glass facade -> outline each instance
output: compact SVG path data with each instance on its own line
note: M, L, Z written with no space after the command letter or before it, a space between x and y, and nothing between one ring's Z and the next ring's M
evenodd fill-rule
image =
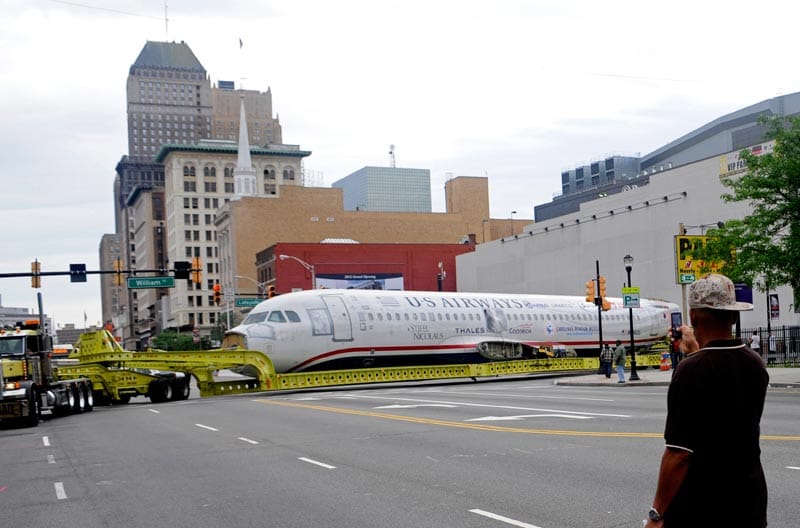
M431 200L430 171L426 169L398 168L394 167L368 167L361 169L344 178L333 183L331 187L343 189L344 210L353 211L360 210L371 211L398 212L416 212L427 213L431 212Z

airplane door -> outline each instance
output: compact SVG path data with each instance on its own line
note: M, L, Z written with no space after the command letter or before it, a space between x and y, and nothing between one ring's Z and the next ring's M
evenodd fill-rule
M351 341L353 340L351 319L345 303L341 295L322 295L321 297L327 308L333 322L333 341Z

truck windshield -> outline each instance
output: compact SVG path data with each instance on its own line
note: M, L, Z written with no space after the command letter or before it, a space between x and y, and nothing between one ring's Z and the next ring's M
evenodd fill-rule
M23 355L25 352L25 336L9 337L0 338L0 356L6 357L4 356Z

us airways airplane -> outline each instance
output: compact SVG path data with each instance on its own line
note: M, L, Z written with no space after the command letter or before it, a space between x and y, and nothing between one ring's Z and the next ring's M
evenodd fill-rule
M598 308L581 297L541 295L440 292L319 289L284 294L262 302L251 310L243 322L226 333L222 347L238 346L267 353L279 373L302 371L411 365L467 363L532 358L537 357L540 347L558 345L575 349L579 355L596 355L598 335ZM654 300L640 300L640 309L634 309L634 340L637 347L660 341L668 334L673 318L681 316L678 305ZM630 343L629 310L623 307L621 299L609 298L612 309L602 314L604 342L613 343L618 339Z

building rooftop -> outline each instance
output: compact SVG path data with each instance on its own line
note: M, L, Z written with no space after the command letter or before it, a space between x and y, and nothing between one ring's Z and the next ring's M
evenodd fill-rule
M196 152L219 153L238 154L238 146L236 142L225 140L204 140L196 144L163 144L155 160L158 164L163 162L171 152ZM250 147L251 156L262 156L271 155L275 156L304 157L311 155L312 151L302 150L298 148L286 148L286 145L273 145L271 144L265 147Z
M147 41L145 45L131 68L164 69L189 71L198 72L205 74L206 70L199 61L187 44L182 41L180 43L170 42L161 42Z

